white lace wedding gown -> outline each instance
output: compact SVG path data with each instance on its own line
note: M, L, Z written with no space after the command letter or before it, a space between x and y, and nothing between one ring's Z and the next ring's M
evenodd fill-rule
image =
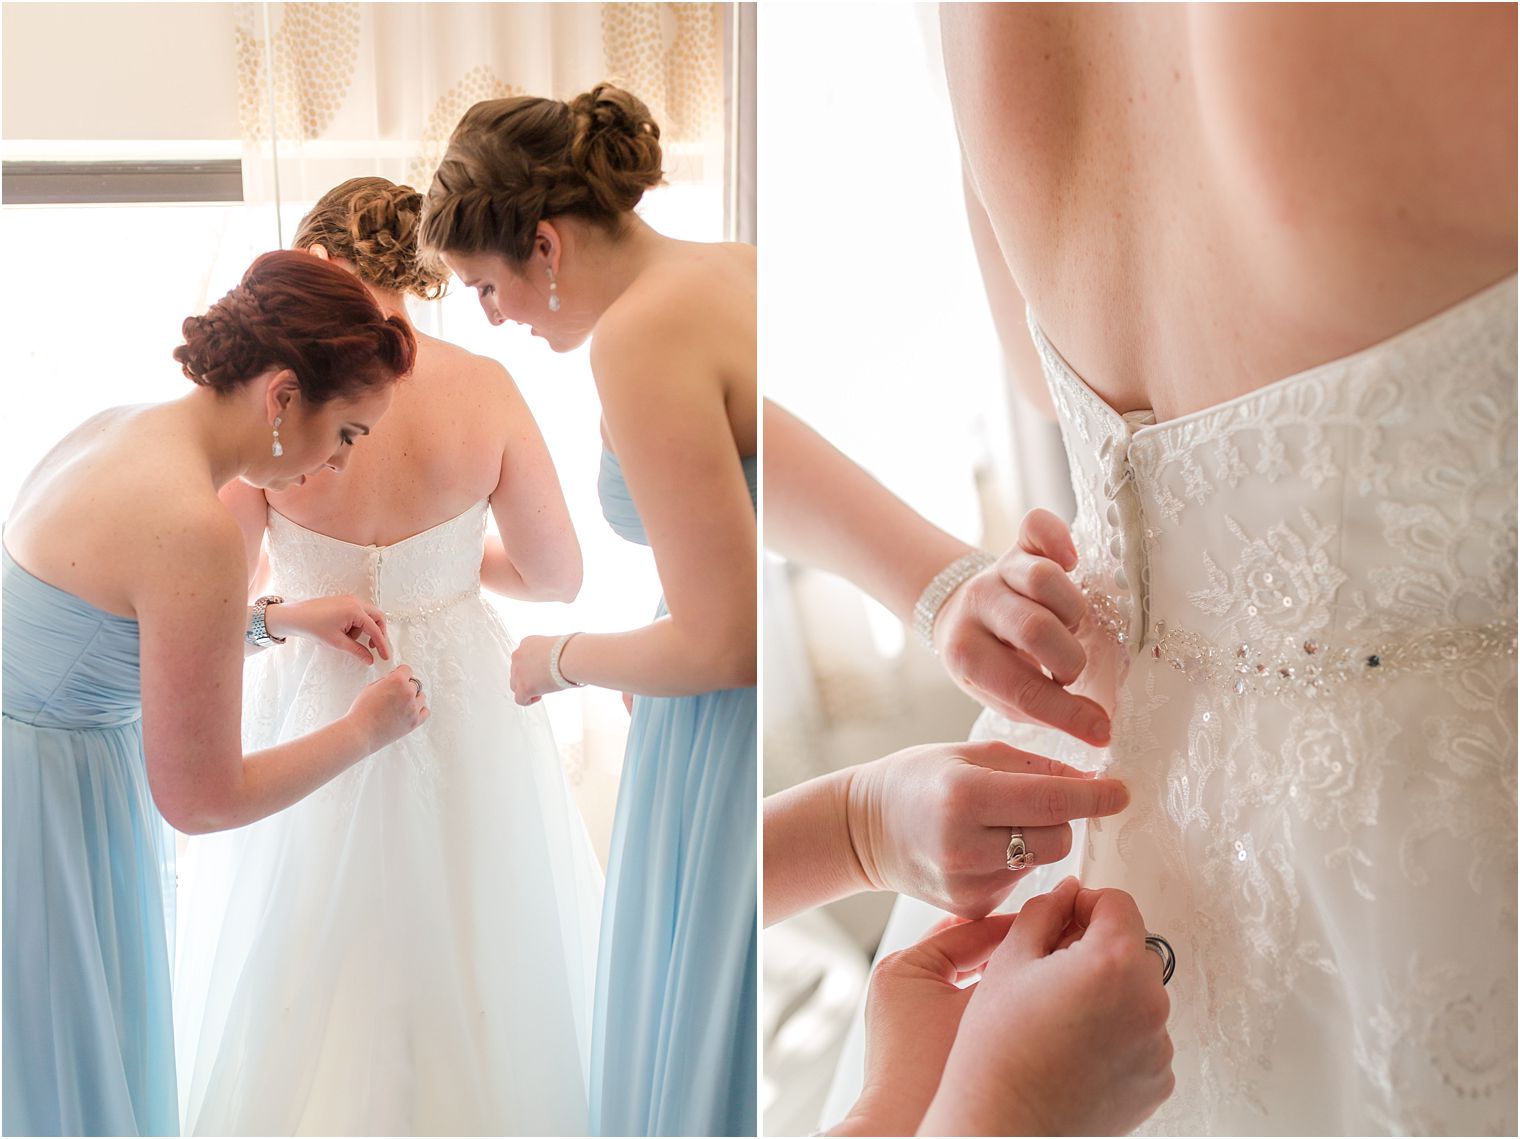
M1091 612L1080 632L1091 663L1076 687L1112 711L1113 745L1096 751L1057 733L984 713L974 732L1124 779L1133 797L1126 813L1079 830L1072 857L1028 876L1007 909L1076 871L1087 885L1120 887L1134 894L1151 930L1167 936L1179 955L1169 992L1177 1090L1145 1129L1160 1134L1516 1134L1516 286L1513 277L1380 344L1209 409L1157 425L1147 413L1117 414L1075 374L1030 321L1063 432L1079 505L1073 532ZM880 952L916 941L941 914L901 898ZM859 1023L831 1093L827 1121L837 1120L859 1092Z
M175 986L176 1033L185 1134L584 1134L587 1126L587 1064L602 874L571 795L543 709L517 707L507 684L512 643L479 589L485 502L451 520L387 548L362 547L317 534L270 510L271 591L292 599L344 593L375 601L387 615L393 660L372 665L304 639L266 650L250 662L245 681L245 746L255 750L320 728L343 715L362 686L399 663L409 664L426 685L432 715L416 732L361 762L297 805L248 827L191 841Z

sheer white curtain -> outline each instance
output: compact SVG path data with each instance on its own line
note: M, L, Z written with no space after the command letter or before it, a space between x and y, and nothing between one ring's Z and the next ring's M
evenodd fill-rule
M235 39L246 200L279 208L284 239L294 227L290 212L348 177L373 173L424 189L459 118L476 101L522 93L567 99L603 79L613 79L642 97L661 125L670 181L721 186L723 173L723 8L720 4L435 3L245 3L235 5Z

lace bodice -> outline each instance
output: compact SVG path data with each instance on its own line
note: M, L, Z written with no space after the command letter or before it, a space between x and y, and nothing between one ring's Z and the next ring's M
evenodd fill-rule
M393 658L368 665L303 637L256 656L245 674L244 746L254 747L319 729L343 713L362 686L400 664L408 664L427 687L430 721L387 749L415 780L413 794L430 798L441 771L436 756L447 753L453 733L471 721L472 684L485 683L493 692L510 691L505 661L515 646L480 590L480 570L488 502L482 501L444 522L388 546L362 546L309 530L270 508L267 516L271 590L293 601L344 593L377 605L385 614ZM320 789L315 795L352 806L366 781L381 764L358 764ZM481 655L478 637L490 643L490 657Z
M978 731L1125 779L1133 805L1117 819L1089 826L1076 868L1089 885L1125 887L1180 953L1171 991L1178 1091L1150 1125L1159 1133L1513 1132L1515 1124L1515 927L1516 285L1513 277L1382 343L1195 414L1158 424L1148 413L1117 414L1076 375L1030 320L1063 432L1079 507L1072 529L1091 613L1080 629L1090 663L1075 688L1112 710L1113 745L1102 751L986 713ZM1018 897L1054 884L1037 874Z
M1147 413L1117 414L1077 377L1037 328L1030 325L1065 432L1080 507L1073 529L1086 584L1098 611L1133 654L1144 650L1231 688L1309 688L1354 680L1374 681L1400 671L1513 646L1516 595L1515 394L1515 281L1511 279L1373 348L1287 379L1214 408L1157 425Z
M304 528L271 508L268 513L269 551L273 580L293 598L303 599L346 593L378 605L391 621L420 618L480 593L479 576L488 502L483 500L451 519L388 546L360 546Z

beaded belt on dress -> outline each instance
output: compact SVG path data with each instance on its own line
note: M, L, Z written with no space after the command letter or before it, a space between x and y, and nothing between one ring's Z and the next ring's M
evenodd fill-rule
M1239 696L1300 694L1314 696L1345 683L1375 681L1502 656L1514 656L1517 648L1517 624L1512 618L1482 624L1431 629L1414 635L1355 646L1334 646L1311 637L1289 648L1264 649L1243 641L1226 645L1163 620L1158 621L1141 652L1143 656L1168 665L1191 681L1221 685ZM1097 626L1121 645L1129 641L1117 601L1088 582L1083 583Z
M439 600L431 602L409 610L385 610L386 620L392 622L417 620L435 615L464 601L480 598L480 590L478 586Z
M1246 642L1223 647L1200 635L1158 621L1155 640L1146 650L1153 659L1165 662L1191 680L1223 684L1237 695L1275 695L1293 693L1314 696L1346 682L1384 680L1403 675L1474 662L1486 658L1516 654L1516 622L1511 619L1476 625L1433 629L1416 635L1352 647L1326 645L1314 639L1306 639L1293 651L1260 652Z

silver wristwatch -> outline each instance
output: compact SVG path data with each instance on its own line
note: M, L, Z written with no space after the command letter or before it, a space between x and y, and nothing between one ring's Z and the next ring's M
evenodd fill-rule
M273 636L268 633L266 622L266 611L269 605L282 603L284 599L279 596L268 595L258 598L254 604L249 626L244 636L248 644L261 648L284 643L286 638Z

